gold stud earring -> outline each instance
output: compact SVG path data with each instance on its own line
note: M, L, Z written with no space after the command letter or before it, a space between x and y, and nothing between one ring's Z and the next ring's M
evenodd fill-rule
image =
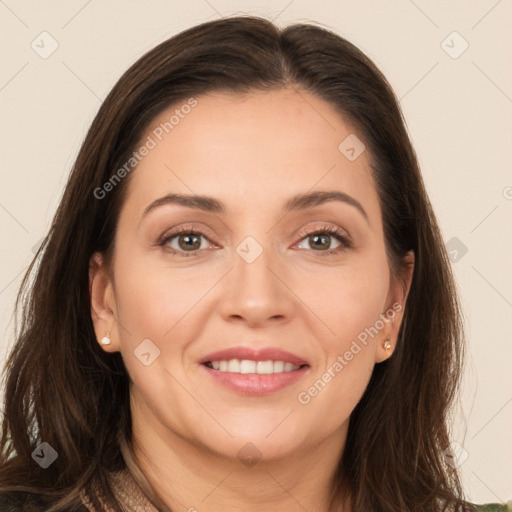
M389 343L390 337L391 336L387 336L387 337L384 343L384 347L386 350L390 350L392 347L391 343Z
M111 343L110 336L110 332L107 332L105 337L102 338L101 343L104 345L109 345Z

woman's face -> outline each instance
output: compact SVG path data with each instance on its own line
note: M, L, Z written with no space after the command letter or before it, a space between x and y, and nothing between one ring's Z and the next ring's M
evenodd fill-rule
M112 343L103 349L120 352L131 378L131 396L134 431L180 438L202 449L229 457L242 457L244 453L270 459L313 448L328 439L344 440L350 415L365 390L375 365L391 355L382 347L387 335L395 347L405 299L400 284L390 281L378 196L370 173L368 153L349 125L326 103L309 93L284 90L254 93L246 97L217 93L200 96L171 107L156 118L142 139L138 167L133 172L119 219L110 279L101 264L92 272L93 316L98 340L110 330ZM410 282L411 266L405 280Z

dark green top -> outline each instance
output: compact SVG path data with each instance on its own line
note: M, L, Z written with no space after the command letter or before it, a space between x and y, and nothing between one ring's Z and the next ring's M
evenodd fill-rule
M500 504L492 503L494 504L475 505L478 511L487 512L511 512L512 510L512 501L507 504Z

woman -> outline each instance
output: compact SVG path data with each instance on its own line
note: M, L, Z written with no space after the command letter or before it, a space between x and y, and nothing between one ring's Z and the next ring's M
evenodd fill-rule
M350 43L328 31L305 23L280 30L268 21L250 16L203 23L164 42L137 61L121 78L102 105L81 148L50 231L24 280L18 301L24 305L17 342L7 361L5 411L0 448L0 494L8 505L26 510L209 510L407 511L476 510L465 502L450 448L446 419L458 386L463 358L463 332L455 286L441 237L393 91L371 61Z

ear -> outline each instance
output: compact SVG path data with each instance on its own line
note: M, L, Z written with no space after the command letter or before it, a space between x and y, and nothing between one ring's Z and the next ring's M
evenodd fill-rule
M390 357L396 346L397 340L405 309L407 299L411 285L414 272L415 260L414 252L411 250L403 257L399 277L392 277L385 308L380 317L384 325L378 336L375 358L376 363L384 361ZM387 341L391 346L390 350L386 350L384 346Z
M119 334L118 325L115 319L117 316L113 283L105 263L103 255L98 252L92 255L89 264L89 288L91 315L97 340L103 350L107 352L114 352L119 351ZM106 345L102 345L101 340L108 334L112 343Z

